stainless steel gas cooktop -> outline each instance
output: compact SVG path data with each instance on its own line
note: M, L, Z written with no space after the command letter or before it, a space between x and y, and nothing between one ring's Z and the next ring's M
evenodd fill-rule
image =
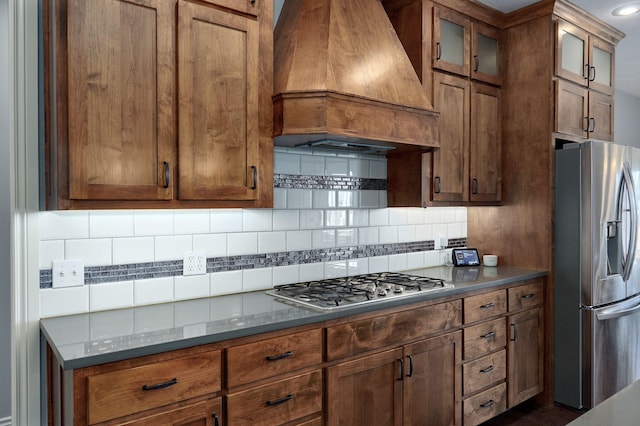
M283 285L277 286L266 293L293 303L300 304L319 310L331 310L378 302L403 297L408 297L431 292L443 290L454 286L439 279L392 272L381 272L368 274Z

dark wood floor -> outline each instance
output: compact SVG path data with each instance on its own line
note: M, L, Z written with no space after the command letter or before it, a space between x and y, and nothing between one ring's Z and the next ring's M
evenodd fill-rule
M532 402L526 402L508 411L497 417L482 424L482 426L504 426L508 425L527 426L564 426L579 416L584 412L557 405L545 406L541 407Z

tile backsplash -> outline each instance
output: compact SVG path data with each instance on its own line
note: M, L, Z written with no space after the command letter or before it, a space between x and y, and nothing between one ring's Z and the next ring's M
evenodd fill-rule
M267 289L279 284L387 270L401 270L442 264L444 252L440 245L465 246L467 227L466 208L386 208L386 160L382 157L275 148L274 209L125 210L121 211L52 211L39 213L40 242L39 251L41 317L96 311ZM85 286L51 289L52 260L83 260L85 265ZM182 276L182 261L185 252L204 251L207 258L206 275Z

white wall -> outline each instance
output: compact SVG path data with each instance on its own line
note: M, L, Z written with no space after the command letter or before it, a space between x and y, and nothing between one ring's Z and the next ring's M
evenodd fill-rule
M614 125L614 140L616 144L636 147L640 148L640 98L616 89L615 96Z
M8 0L0 0L0 77L0 119L0 421L11 416L11 311L10 258L10 189L9 160L10 154L9 143L10 127L9 104L10 99L9 90L9 31Z

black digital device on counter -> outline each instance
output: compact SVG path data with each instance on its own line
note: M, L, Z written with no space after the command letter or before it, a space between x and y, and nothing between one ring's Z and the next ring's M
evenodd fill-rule
M477 249L473 248L464 248L460 249L453 249L452 254L452 258L454 266L476 266L480 265L479 255Z

